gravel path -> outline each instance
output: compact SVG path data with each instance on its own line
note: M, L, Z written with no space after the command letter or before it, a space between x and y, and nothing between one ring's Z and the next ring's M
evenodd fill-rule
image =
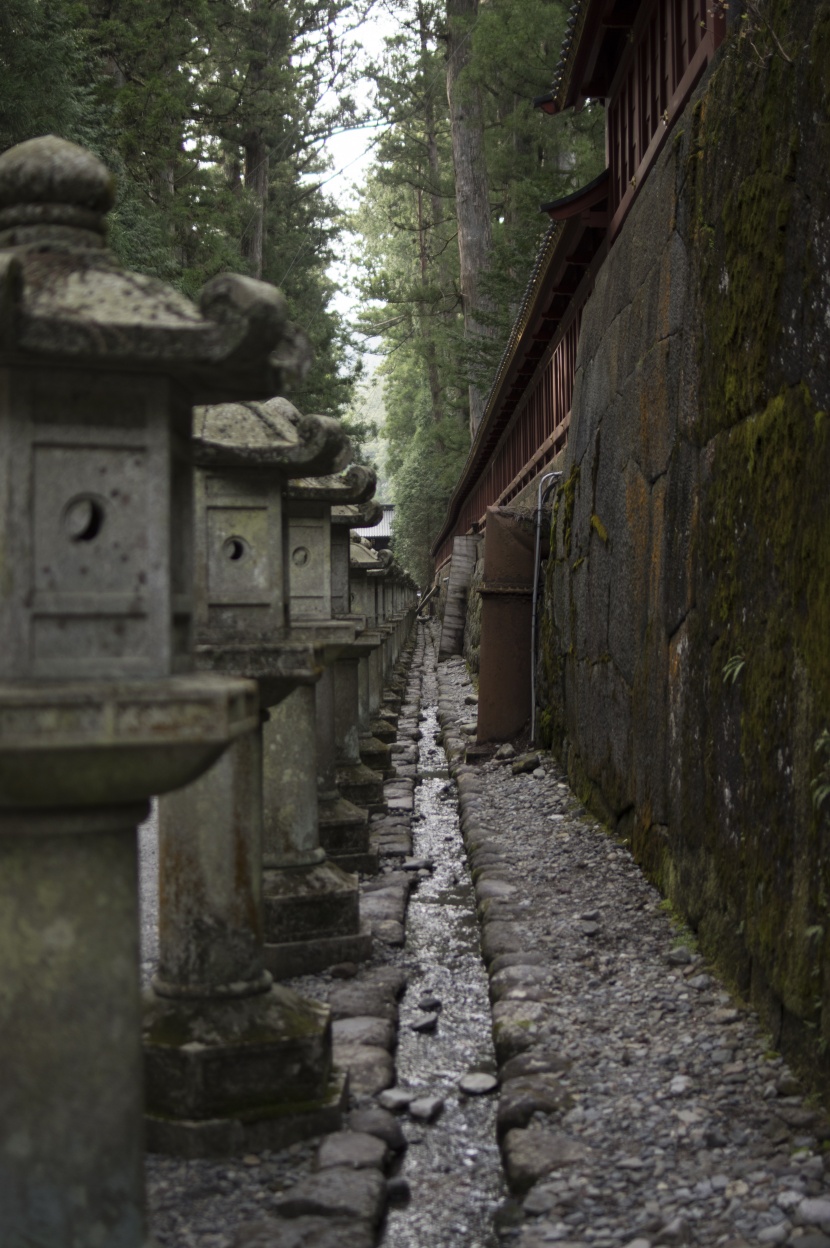
M802 1099L797 1081L763 1036L753 1013L734 1000L699 958L690 934L676 924L623 845L616 842L582 809L548 755L532 771L514 775L515 760L492 760L472 768L462 764L470 688L464 663L453 661L441 665L439 708L449 755L455 760L466 844L474 872L494 1016L494 1033L502 1080L497 1124L508 1178L520 1207L504 1234L525 1248L551 1243L583 1248L647 1248L667 1244L725 1245L798 1244L800 1248L830 1248L830 1193L824 1151L830 1132L825 1116Z

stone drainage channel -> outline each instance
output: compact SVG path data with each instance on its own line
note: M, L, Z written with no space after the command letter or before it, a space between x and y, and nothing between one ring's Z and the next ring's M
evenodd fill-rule
M503 1180L495 1133L495 1104L493 1096L467 1096L458 1085L470 1073L495 1073L487 979L481 959L475 901L458 821L456 785L450 782L443 749L438 740L437 695L434 655L429 654L423 670L421 732L413 837L413 853L432 864L432 872L412 895L408 909L406 943L401 963L408 976L408 989L402 1001L396 1065L398 1085L425 1090L444 1101L440 1118L431 1125L406 1131L409 1146L400 1169L412 1193L406 1206L390 1207L382 1243L390 1248L422 1248L426 1245L457 1245L466 1248L494 1248L493 1216L503 1197Z

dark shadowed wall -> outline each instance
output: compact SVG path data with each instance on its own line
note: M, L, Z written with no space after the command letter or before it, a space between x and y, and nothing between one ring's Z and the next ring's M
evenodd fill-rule
M821 1064L830 1036L830 797L816 809L811 788L830 759L815 743L830 724L830 108L830 4L772 0L764 6L781 46L754 18L735 24L722 54L672 132L600 274L583 320L565 478L555 510L543 635L544 687L552 691L542 719L554 748L563 754L576 788L633 845L636 855L698 932L702 946L762 1008L776 1042Z

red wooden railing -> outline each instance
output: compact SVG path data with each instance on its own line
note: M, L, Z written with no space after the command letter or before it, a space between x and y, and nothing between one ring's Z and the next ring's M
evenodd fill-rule
M610 203L611 220L610 237L614 238L642 181L677 113L681 110L725 31L723 7L719 0L658 0L643 7L642 15L633 28L631 49L623 56L608 95L606 112L608 155L611 176Z
M639 9L606 97L607 144L610 175L606 222L609 245L618 232L648 170L713 53L725 35L724 0L647 0ZM452 527L434 553L436 567L451 556L453 536L464 534L484 521L487 506L508 504L566 445L570 417L577 345L582 309L590 291L590 285L573 299L558 327L549 355L543 357L493 450L476 479L470 482Z
M581 306L575 310L547 360L537 371L531 384L501 438L485 469L461 507L452 533L447 536L435 555L435 565L439 565L451 554L453 537L468 532L474 524L483 522L487 506L507 504L565 447L569 424L581 310Z

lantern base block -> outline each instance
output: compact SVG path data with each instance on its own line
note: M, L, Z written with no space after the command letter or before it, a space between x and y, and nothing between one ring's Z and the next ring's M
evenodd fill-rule
M376 874L379 866L377 847L371 843L367 811L338 795L332 799L320 800L318 811L318 824L320 841L326 852L326 857L346 871Z
M267 1149L277 1151L300 1141L339 1130L348 1104L348 1074L335 1069L330 1075L324 1094L315 1102L281 1103L222 1117L203 1120L174 1119L149 1112L145 1114L145 1131L148 1151L188 1159L235 1156ZM151 1242L146 1248L156 1248Z
M255 1147L281 1148L287 1142L338 1127L343 1093L342 1080L333 1084L330 1014L328 1008L279 985L245 998L161 997L151 990L145 993L143 1034L146 1111L152 1150L186 1156L224 1155L227 1151L253 1151Z
M299 975L317 973L339 963L348 962L363 962L371 959L373 951L373 940L368 922L361 921L360 930L353 934L287 942L282 944L266 944L264 948L264 963L276 980L286 979Z
M385 780L392 779L396 773L393 765L390 745L383 742L370 733L360 737L359 746L361 761L370 769L380 772Z
M383 778L380 773L369 768L359 761L348 763L338 764L336 771L336 785L342 796L355 805L367 808L370 813L385 813L386 809L383 793Z

